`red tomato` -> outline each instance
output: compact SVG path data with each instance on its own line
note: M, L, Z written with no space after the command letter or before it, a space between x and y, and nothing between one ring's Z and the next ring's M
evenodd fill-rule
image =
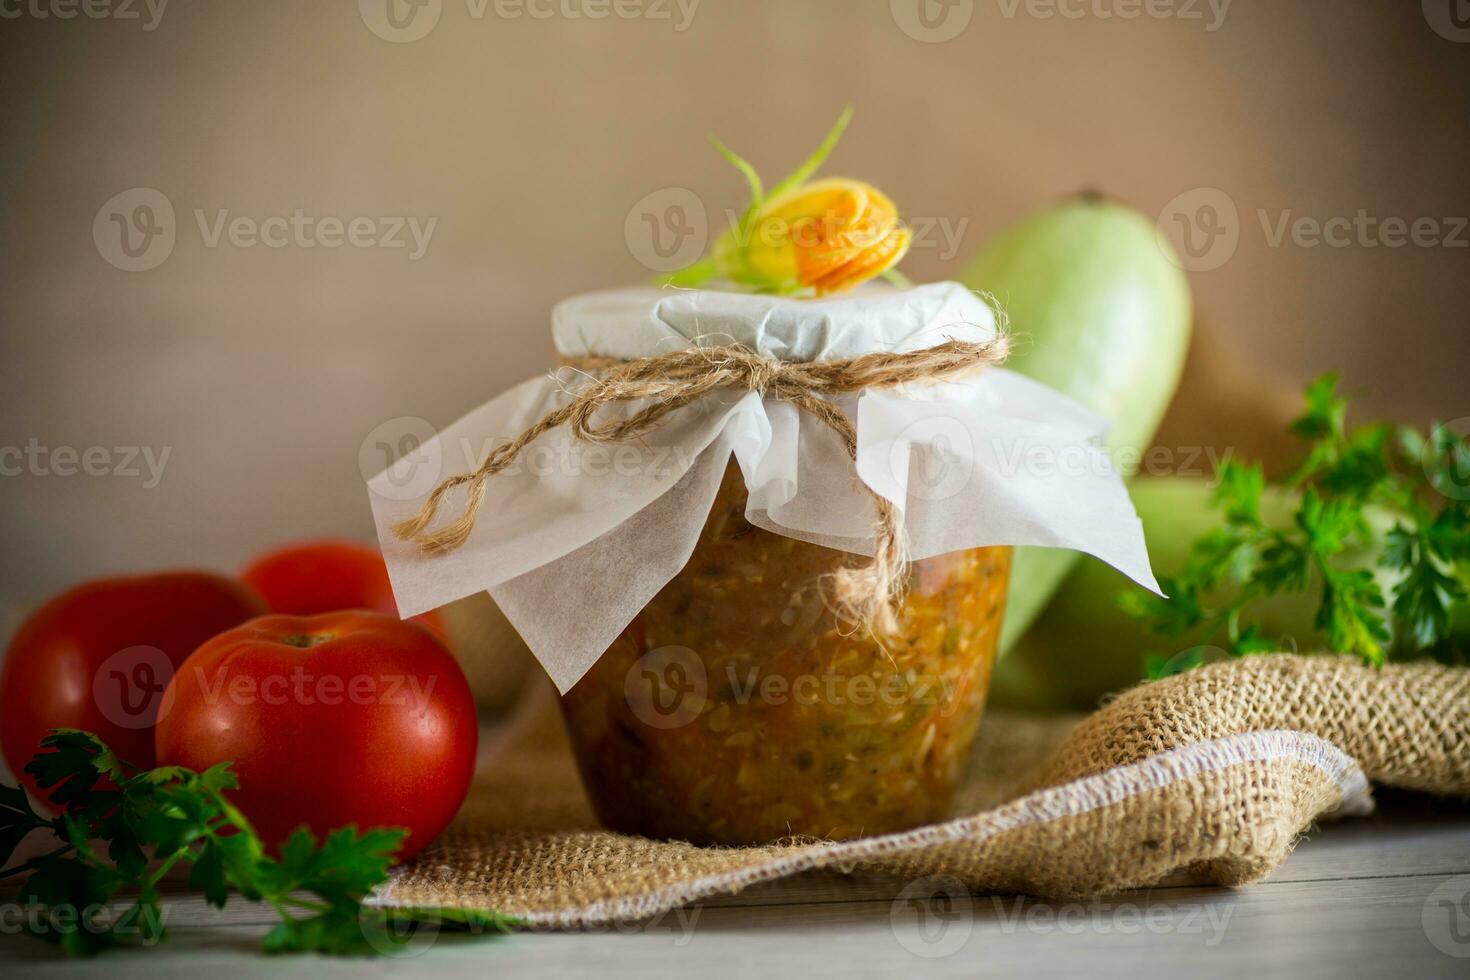
M45 734L52 728L78 728L98 734L125 761L150 768L154 763L153 728L165 687L179 665L204 641L263 612L259 600L238 583L208 572L179 572L99 580L83 584L50 600L23 623L11 641L0 678L0 740L7 764L38 797L43 797L22 767L35 755Z
M421 626L378 614L350 611L310 617L265 616L211 639L181 666L168 687L155 736L158 762L200 770L224 761L233 762L241 787L231 796L268 844L278 844L303 824L319 837L343 825L407 827L410 832L398 858L412 857L444 829L464 800L473 773L478 727L469 687L459 666L439 640Z
M240 578L263 598L272 612L288 615L305 616L354 609L398 615L385 561L376 550L353 542L324 540L291 545L258 557L246 567ZM447 642L448 638L439 616L431 612L412 618L430 629Z

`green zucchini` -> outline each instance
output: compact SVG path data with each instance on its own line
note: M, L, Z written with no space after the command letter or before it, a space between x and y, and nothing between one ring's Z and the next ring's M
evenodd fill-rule
M1001 232L973 261L960 280L972 288L992 294L1006 314L1018 342L1008 367L1067 395L1112 422L1109 447L1141 453L1148 448L1179 381L1190 336L1193 304L1185 274L1164 248L1151 220L1129 207L1090 194L1048 208ZM1001 652L1008 650L1035 620L1079 557L1067 551L1018 548L1008 600Z

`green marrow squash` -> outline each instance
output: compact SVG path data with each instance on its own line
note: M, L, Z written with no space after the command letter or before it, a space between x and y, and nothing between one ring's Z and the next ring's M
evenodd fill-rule
M1006 314L1018 342L1008 367L1067 395L1112 422L1109 446L1142 452L1148 448L1180 379L1191 330L1192 300L1185 274L1165 249L1152 221L1133 209L1091 194L1048 208L1001 232L973 261L960 280L969 287L992 294ZM1018 548L1009 591L1001 652L1013 647L1053 596L1078 558L1074 553L1050 549Z

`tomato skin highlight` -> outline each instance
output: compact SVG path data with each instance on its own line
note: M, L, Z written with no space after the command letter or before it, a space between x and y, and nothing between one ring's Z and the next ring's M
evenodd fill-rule
M249 563L241 574L242 581L260 595L271 612L285 615L308 616L344 610L359 609L391 615L398 615L386 563L375 549L350 541L324 539L291 544L259 556ZM447 642L448 637L441 619L434 611L413 617Z
M266 615L213 638L184 663L168 686L154 739L159 763L201 770L221 762L232 762L241 787L230 795L269 846L277 845L299 826L307 826L319 838L337 827L406 827L410 832L397 856L402 861L419 852L447 826L467 794L473 774L478 733L473 699L461 668L439 639L421 625L370 612L350 611L311 616Z
M52 598L23 622L10 643L0 675L0 740L7 765L37 799L50 803L23 768L40 749L41 739L53 728L77 728L96 734L127 762L150 769L155 763L153 729L168 678L203 642L264 612L259 599L237 582L211 572L185 571L92 580Z

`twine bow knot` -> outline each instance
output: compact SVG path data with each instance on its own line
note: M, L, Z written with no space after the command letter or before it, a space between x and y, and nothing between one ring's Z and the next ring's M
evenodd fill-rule
M512 465L525 448L546 432L566 424L577 439L595 443L621 442L648 432L673 412L719 390L746 390L787 401L818 419L838 435L850 459L856 462L857 436L852 421L829 397L868 389L892 388L908 382L950 380L985 365L1002 363L1009 351L1009 337L1002 332L983 344L952 339L926 349L902 353L883 352L824 362L786 362L766 357L741 346L695 347L629 361L590 359L570 361L571 366L607 371L602 377L592 377L567 405L546 415L516 439L491 451L476 470L445 479L433 490L416 515L394 526L395 536L416 543L425 555L443 554L461 547L472 532L490 477ZM875 504L874 553L870 563L841 569L832 576L832 597L839 617L885 635L893 631L904 586L906 559L901 513L891 500L862 485ZM467 484L467 500L460 515L441 529L431 529L446 493ZM599 422L595 416L607 405L642 400L649 404L623 417Z

